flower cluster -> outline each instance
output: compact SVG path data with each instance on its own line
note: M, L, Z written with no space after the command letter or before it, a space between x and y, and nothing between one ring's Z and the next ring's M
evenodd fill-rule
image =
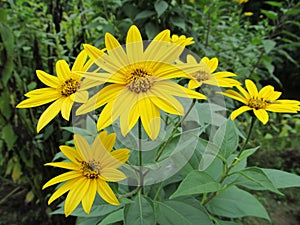
M139 120L151 140L155 140L158 136L161 129L161 112L182 116L187 113L177 97L188 98L198 100L204 100L208 97L199 92L203 84L227 88L237 87L241 94L233 90L228 90L220 94L242 102L243 106L232 112L231 117L232 121L241 113L251 110L262 123L266 124L269 118L266 111L294 113L300 111L300 102L293 100L278 100L281 92L274 91L273 86L267 86L258 91L254 83L250 80L245 80L247 91L241 87L241 83L233 78L237 75L227 71L216 71L218 67L218 59L205 57L199 60L189 53L184 60L179 60L186 46L193 44L193 39L185 36L171 35L169 30L162 31L150 42L144 41L138 28L133 25L128 30L125 47L121 45L115 37L108 32L105 36L105 49L100 49L88 44L84 44L84 49L77 57L71 70L65 60L59 60L56 64L56 77L39 70L36 72L38 77L47 87L31 91L25 94L27 98L17 105L18 108L26 108L39 106L53 102L42 114L37 125L37 133L43 128L60 112L64 120L69 120L74 101L82 104L76 112L77 116L102 108L97 121L97 128L100 132L91 145L81 136L77 134L74 135L74 148L67 146L59 146L68 161L47 163L46 165L71 170L48 181L43 188L63 182L61 186L55 191L49 200L49 204L68 191L64 206L66 216L70 215L81 201L85 212L89 214L97 192L105 202L115 205L121 204L107 182L116 182L126 179L126 175L118 169L128 160L130 150L126 149L112 150L116 139L116 134L109 134L103 130L119 119L121 132L125 137ZM89 98L88 88L103 85L99 92ZM189 81L187 86L177 83L177 79L184 79ZM90 68L96 68L93 72Z

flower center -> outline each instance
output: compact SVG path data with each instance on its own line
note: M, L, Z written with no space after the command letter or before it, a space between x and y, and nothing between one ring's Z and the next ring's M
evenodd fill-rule
M71 78L68 80L67 80L62 84L61 89L61 93L62 95L67 97L74 93L78 90L80 82Z
M81 164L81 169L83 176L87 177L89 179L97 179L99 177L101 169L101 167L100 163L94 160L88 162L82 161Z
M193 77L199 82L205 81L210 79L210 72L208 71L204 68L198 71L193 74Z
M131 71L127 80L127 87L129 90L138 94L141 92L146 92L152 87L151 72L150 74L147 70L140 68L136 68L132 71Z
M259 109L265 109L268 104L264 99L260 99L254 98L256 99L251 98L248 103L248 106L252 108Z

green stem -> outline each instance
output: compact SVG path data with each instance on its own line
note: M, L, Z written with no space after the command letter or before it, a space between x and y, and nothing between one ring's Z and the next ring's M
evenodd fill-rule
M176 133L177 129L179 126L186 118L191 111L194 106L196 102L196 101L194 98L193 101L190 106L187 112L182 118L174 127L171 134L167 140L163 145L159 148L158 153L154 160L156 162L158 161L162 154L164 150L169 143L172 139L173 137Z
M139 188L140 186L142 190L143 188L143 175L144 177L142 169L143 164L142 157L142 126L140 118L138 121L138 139L139 137L138 143L139 159L139 175L140 179Z
M239 158L244 150L245 150L246 146L247 145L251 135L254 125L255 121L255 117L251 117L251 120L250 125L246 139L237 156L233 161L228 168L225 168L225 174L224 172L219 182L220 183L222 184L226 178L230 175L229 173L232 168L236 165L239 160ZM213 192L210 196L205 199L202 200L202 205L205 205L216 196L218 192Z

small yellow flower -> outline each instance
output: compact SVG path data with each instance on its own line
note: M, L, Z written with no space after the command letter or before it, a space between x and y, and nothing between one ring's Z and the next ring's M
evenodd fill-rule
M196 59L191 55L187 55L187 62L186 64L194 65L198 65L199 69L195 72L190 74L191 81L190 79L188 86L189 89L193 89L199 87L203 84L205 84L222 87L232 87L241 84L237 80L230 78L236 76L236 74L229 72L224 71L222 72L213 72L217 69L218 65L218 59L216 58L208 59L210 58L205 57L201 59L200 63L198 63Z
M53 102L42 114L38 122L37 127L37 133L44 127L61 111L62 116L65 120L69 120L70 115L74 102L83 103L87 101L88 97L88 92L86 91L88 88L101 84L98 82L87 80L81 81L81 76L73 72L76 71L87 71L92 64L92 60L87 60L87 53L83 50L77 57L71 70L65 60L61 60L57 61L56 66L56 70L57 76L53 76L43 71L39 70L36 71L37 76L41 82L42 82L49 87L34 90L27 93L24 95L29 99L24 100L17 105L17 108L28 108L35 107L49 103Z
M65 156L71 161L67 162L53 162L45 164L47 166L52 166L72 170L53 178L44 185L43 189L59 183L64 182L53 194L47 203L50 204L55 200L68 191L64 206L65 215L69 216L76 208L81 201L84 212L89 214L97 192L103 200L113 205L118 205L120 204L107 182L117 182L125 179L126 175L117 169L128 160L130 150L126 149L119 149L112 151L112 149L116 140L116 136L114 133L108 135L107 132L101 132L95 139L91 147L83 137L79 135L74 135L75 149L68 146L60 146L60 149Z
M297 111L300 111L300 101L294 100L278 100L282 92L275 91L273 86L269 85L264 87L259 91L258 91L256 86L253 81L246 79L245 83L247 90L240 86L235 86L240 92L241 94L233 90L228 90L225 92L219 93L241 102L245 105L233 111L231 115L231 119L234 120L238 116L246 111L253 110L254 115L264 124L268 123L269 117L267 111L282 113L297 113Z
M244 12L244 15L247 16L252 16L253 14L253 12Z
M171 41L174 43L181 45L187 46L196 43L193 41L193 37L186 38L186 36L184 35L179 36L174 34L175 35L172 35Z
M101 80L106 79L108 84L92 97L76 111L77 114L84 114L105 105L99 117L97 124L98 131L112 124L116 119L120 118L120 125L121 131L124 136L131 130L140 118L145 131L152 140L156 139L160 130L160 110L173 114L180 115L184 115L184 108L178 100L173 96L178 96L187 98L206 99L204 95L188 89L170 80L173 78L188 77L188 73L196 71L196 65L178 65L174 64L184 50L186 39L178 44L171 41L169 30L162 31L145 48L140 32L137 27L133 25L130 28L127 35L125 52L123 47L109 32L105 36L106 53L95 59L95 63L103 70L98 73L92 73L86 72L82 75L90 79ZM95 55L95 47L88 45L83 45L90 56Z
M234 0L232 1L237 2L241 4L246 3L249 1L247 0Z

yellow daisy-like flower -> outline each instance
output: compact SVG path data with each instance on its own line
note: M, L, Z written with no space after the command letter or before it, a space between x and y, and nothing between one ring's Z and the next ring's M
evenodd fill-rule
M95 81L87 80L81 81L81 76L73 72L76 71L87 71L92 64L92 60L87 60L87 53L83 50L78 56L75 61L71 70L65 60L61 60L57 61L56 66L56 70L57 76L53 76L43 71L39 70L36 71L37 76L41 82L42 82L49 87L34 90L27 93L24 95L29 99L24 100L17 105L17 108L28 108L35 107L49 103L53 102L42 114L38 122L37 127L37 133L44 127L61 111L61 115L65 120L69 120L70 115L72 107L74 102L83 103L87 101L88 97L88 93L86 89L100 84Z
M255 13L251 12L244 12L244 15L247 16L251 16Z
M249 1L247 0L234 0L232 1L237 2L241 4L246 3Z
M126 52L117 40L108 32L105 36L105 43L107 52L100 57L95 57L96 50L95 47L88 45L83 45L89 56L97 58L94 62L106 72L98 73L82 73L85 77L110 83L101 90L78 109L77 114L83 114L105 105L99 117L97 125L98 131L112 124L113 121L120 117L120 123L121 131L124 136L129 132L140 118L144 129L151 139L156 139L160 130L160 109L168 113L180 115L184 115L184 108L174 96L189 98L206 99L204 95L198 93L181 86L170 80L171 78L188 77L188 73L197 71L199 65L175 65L174 61L178 59L184 49L184 44L178 44L171 42L170 34L169 30L162 31L145 47L140 32L136 26L131 26L128 32L126 42Z
M264 125L268 122L269 118L267 111L283 113L297 113L297 111L300 111L300 101L294 100L278 100L282 92L275 91L273 86L269 85L264 87L259 91L258 91L256 86L253 81L246 79L245 83L247 90L240 86L235 87L242 93L240 94L233 90L228 90L225 92L219 93L241 102L245 105L233 111L231 115L231 119L233 120L242 113L252 109L254 114Z
M112 151L117 136L113 133L108 135L107 132L101 132L95 139L91 147L83 137L79 135L74 135L75 149L68 146L60 146L60 149L65 156L71 161L69 162L51 162L44 165L57 167L72 170L55 177L46 183L43 187L43 189L59 183L64 182L53 194L47 203L50 204L59 197L68 191L65 201L64 208L65 215L68 216L74 211L81 201L84 211L89 214L97 192L103 200L113 205L118 205L120 204L107 182L117 182L125 179L126 177L124 173L117 169L128 160L130 150L126 149L120 149Z
M230 78L236 76L236 74L229 72L224 71L222 72L213 72L217 69L218 65L218 60L219 59L215 58L210 59L206 57L203 57L199 63L197 61L191 54L187 55L187 64L195 65L199 65L199 70L195 72L190 74L191 79L188 84L188 89L193 89L199 87L203 84L205 84L222 87L232 87L241 84L237 80Z
M181 45L181 44L185 46L186 46L196 43L193 41L193 37L186 38L186 36L184 35L179 36L174 34L173 33L171 40L174 43Z

